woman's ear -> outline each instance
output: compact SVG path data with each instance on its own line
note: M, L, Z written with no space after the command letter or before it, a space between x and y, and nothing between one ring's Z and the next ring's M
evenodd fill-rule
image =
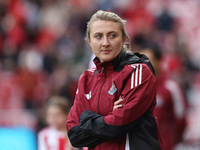
M87 41L91 48L91 40L89 38Z
M125 43L127 39L127 37L125 35L123 38L123 43Z
M89 41L88 44L90 47L91 49L92 47L90 42Z

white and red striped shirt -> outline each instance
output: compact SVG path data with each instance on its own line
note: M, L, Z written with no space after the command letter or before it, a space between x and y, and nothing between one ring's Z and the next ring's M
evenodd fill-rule
M75 148L72 148L72 147L68 139L66 132L62 132L57 130L56 129L51 127L49 127L42 129L38 134L38 150L75 150Z

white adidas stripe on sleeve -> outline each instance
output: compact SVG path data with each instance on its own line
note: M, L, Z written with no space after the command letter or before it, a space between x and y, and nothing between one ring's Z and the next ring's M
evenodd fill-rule
M132 65L130 66L136 69L132 72L131 81L131 88L132 90L135 86L136 87L142 83L142 64L139 65L138 63L135 67L135 65Z

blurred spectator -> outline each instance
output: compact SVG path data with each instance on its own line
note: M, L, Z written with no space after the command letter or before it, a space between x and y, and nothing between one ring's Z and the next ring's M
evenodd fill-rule
M26 108L35 108L43 106L45 101L48 97L48 85L47 80L44 73L42 69L42 58L41 54L32 47L27 46L25 50L20 51L18 61L18 65L19 63L17 74L19 77L19 83L22 87L25 95L25 98ZM42 94L37 92L35 92L39 90L42 91Z
M165 8L159 16L158 15L157 22L157 26L158 30L168 32L172 31L174 26L174 20L173 18Z
M189 149L194 150L198 150L200 147L199 143L200 139L200 132L199 128L200 124L200 116L199 118L200 112L200 103L199 99L200 93L200 73L196 74L190 75L190 87L187 91L187 94L190 99L189 100L190 107L189 108L187 116L187 126L183 136L183 142L178 145L177 146L175 150L187 150Z
M76 149L72 147L68 138L67 135L65 124L68 113L70 109L70 102L69 100L62 97L55 96L50 98L47 104L46 111L46 118L48 125L49 126L41 130L38 134L38 150L74 150Z
M140 34L145 35L149 35L153 30L153 29L155 22L155 16L154 16L146 9L146 5L147 1L145 0L130 0L131 4L123 11L123 16L127 19L129 23L127 25L127 29L131 38L132 38L136 35Z
M1 87L0 94L0 125L3 126L14 126L12 125L21 126L25 126L29 128L35 129L37 125L37 119L33 114L31 111L23 109L25 108L24 103L24 97L25 97L22 86L19 82L19 78L17 74L16 73L16 65L15 57L11 57L14 56L9 49L6 50L8 51L3 52L1 60L2 62L0 72L0 89Z
M43 66L44 70L49 74L53 74L52 73L55 68L55 67L59 65L59 58L58 60L59 53L56 48L57 48L56 45L52 45L54 44L50 45L49 46L45 54L44 53Z
M187 104L186 97L183 91L179 85L167 75L165 71L160 68L162 68L161 64L162 56L161 51L157 45L153 44L148 44L143 47L142 53L148 56L155 70L157 79L157 103L156 107L154 111L155 116L158 117L158 121L160 126L160 131L162 139L163 145L163 150L173 150L176 144L182 140L182 136L186 125L186 120Z
M69 69L67 67L63 67L59 65L57 66L56 66L52 73L49 77L49 82L52 86L51 85L50 91L52 95L59 95L65 97L71 101L72 102L74 97L77 86L78 85L72 85L77 83L73 81L73 80L69 75ZM76 87L73 87L74 86Z

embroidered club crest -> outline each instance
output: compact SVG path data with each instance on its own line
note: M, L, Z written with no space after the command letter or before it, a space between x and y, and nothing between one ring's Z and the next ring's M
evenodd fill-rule
M112 85L108 92L111 96L112 95L117 91L117 89L115 85L113 81L112 84Z

